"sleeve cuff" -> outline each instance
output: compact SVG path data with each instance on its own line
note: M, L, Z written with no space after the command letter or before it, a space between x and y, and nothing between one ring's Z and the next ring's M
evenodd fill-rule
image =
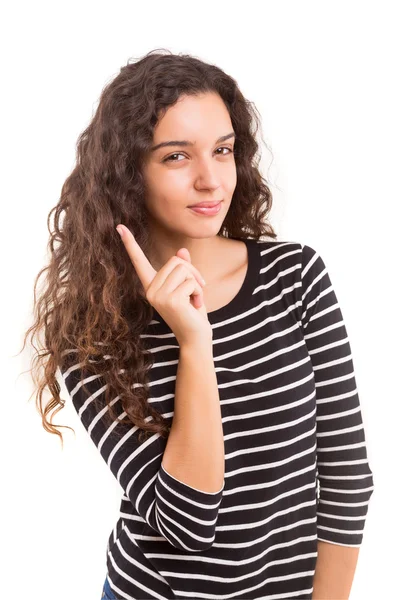
M215 492L207 492L191 486L177 479L166 470L162 463L161 468L159 472L159 476L163 483L167 485L177 492L189 499L198 502L203 502L210 505L214 504L222 499L222 496L225 485L225 479L221 488L221 489Z

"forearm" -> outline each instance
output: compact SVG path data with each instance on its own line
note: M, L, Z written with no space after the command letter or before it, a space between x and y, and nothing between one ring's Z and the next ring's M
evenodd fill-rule
M213 358L212 340L181 346L175 388L174 416L162 463L168 473L179 480L202 491L214 493L222 489L225 472L225 455L221 412L218 388Z
M348 600L350 593L359 554L359 547L350 547L332 544L318 539L317 549L318 553L314 578L312 600Z

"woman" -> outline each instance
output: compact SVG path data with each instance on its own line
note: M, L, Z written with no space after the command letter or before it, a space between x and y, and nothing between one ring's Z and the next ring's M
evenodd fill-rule
M271 193L258 169L257 113L241 93L234 79L217 67L190 56L153 52L125 67L103 91L94 119L79 138L76 166L64 184L55 215L47 288L37 303L37 320L28 332L45 326L46 371L37 393L45 430L63 437L46 417L63 406L56 374L58 367L81 422L124 491L121 499L120 516L108 540L103 598L348 598L373 487L349 342L342 316L324 261L312 247L297 242L281 241L266 220L272 204ZM47 384L54 398L43 410L40 395Z

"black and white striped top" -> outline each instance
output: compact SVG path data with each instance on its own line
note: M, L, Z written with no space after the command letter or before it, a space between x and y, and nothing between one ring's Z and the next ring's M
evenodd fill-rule
M88 384L92 395L82 394L79 363L62 373L67 389L81 421L124 492L121 501L119 518L108 540L106 558L108 580L117 599L311 599L318 539L345 546L361 546L370 496L375 486L368 462L364 430L349 341L340 308L324 262L313 248L293 241L246 240L249 261L244 283L231 303L207 314L213 329L213 353L220 400L225 448L225 476L223 488L215 493L204 492L179 481L160 466L167 441L156 433L141 445L137 444L137 427L118 424L126 433L118 440L102 422L102 411L93 410L93 397L105 392L96 376ZM145 337L156 359L150 373L150 403L172 421L179 346L169 326L156 311ZM117 395L115 402L121 418L126 417Z

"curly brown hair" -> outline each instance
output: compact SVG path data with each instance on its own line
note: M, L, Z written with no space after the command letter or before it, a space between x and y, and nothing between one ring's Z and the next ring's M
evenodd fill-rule
M256 137L259 126L258 111L241 93L235 80L218 67L186 54L173 54L163 49L151 51L135 62L129 61L102 91L97 109L88 127L80 134L76 146L76 165L62 186L60 199L48 216L50 260L38 274L34 286L34 324L25 332L24 349L29 333L35 352L31 372L35 385L37 410L41 413L43 429L64 438L58 428L71 426L53 425L52 418L66 403L60 396L61 388L56 376L58 367L62 373L73 362L81 365L81 381L90 374L101 376L106 394L94 400L101 406L108 405L107 417L110 424L117 416L110 401L118 394L127 417L119 422L135 424L140 430L139 443L143 442L147 435L157 433L168 438L168 421L148 403L148 373L153 363L153 354L148 352L141 336L153 317L153 308L147 300L141 283L126 252L121 252L121 241L115 225L122 223L129 227L146 256L152 244L148 233L143 170L144 160L153 142L153 132L158 120L181 96L217 92L227 107L236 136L234 155L237 173L237 182L230 207L218 235L239 238L278 237L266 219L272 207L272 193L257 167L260 159ZM38 298L36 291L39 278L47 271L45 286ZM43 391L47 385L53 398L43 407ZM54 228L50 230L50 218L54 212ZM38 339L42 328L44 332L44 344ZM40 348L33 341L36 335Z

